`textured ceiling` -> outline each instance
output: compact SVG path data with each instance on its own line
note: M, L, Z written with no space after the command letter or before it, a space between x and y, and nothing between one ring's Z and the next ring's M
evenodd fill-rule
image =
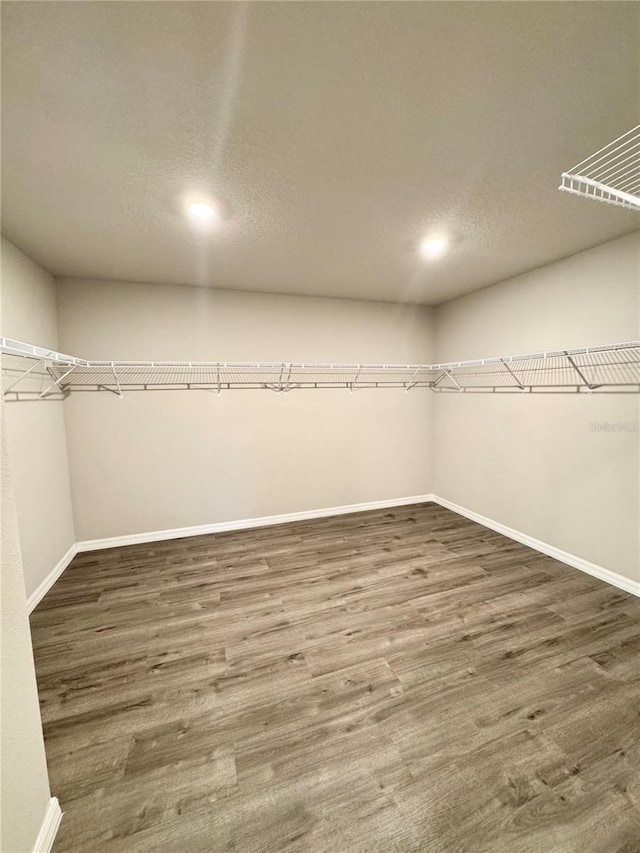
M56 275L195 284L249 290L437 303L626 233L640 226L638 215L557 192L560 172L637 123L640 105L639 29L640 3L372 3L6 2L2 4L2 124L3 232ZM216 197L225 208L225 220L211 232L197 231L182 213L185 200L200 195ZM425 264L415 252L415 242L429 232L448 232L455 243L445 258Z

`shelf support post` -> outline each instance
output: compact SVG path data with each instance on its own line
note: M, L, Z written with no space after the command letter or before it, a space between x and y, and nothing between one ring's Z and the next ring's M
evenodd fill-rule
M287 393L290 389L290 380L292 369L292 365L293 364L289 363L286 365L287 369L286 378L280 382L280 386L278 390ZM282 371L281 373L281 381L282 379Z
M565 350L565 355L571 366L579 376L581 380L588 389L593 390L595 386L592 385L587 379L575 362L575 361L571 356L568 351Z
M406 393L418 383L414 381L420 370L419 366L415 371L413 375L405 387L405 393Z
M60 384L66 377L70 375L77 365L74 364L61 376L57 379L42 392L41 392L39 396L39 400L45 398L52 389L57 386L60 389Z
M355 389L353 388L356 384L360 374L362 368L362 364L359 364L355 375L353 379L349 384L349 389L352 394Z
M122 400L123 396L120 384L115 368L113 360L111 363L111 367L114 378L117 388L117 393L118 395Z
M505 359L500 359L507 371L514 379L518 387L523 391L525 390L525 386L524 386L515 373L509 366Z
M459 391L463 391L461 387L457 381L451 373L449 369L445 368L442 368L442 372L431 385L432 388L435 389L445 377L449 378L454 384Z

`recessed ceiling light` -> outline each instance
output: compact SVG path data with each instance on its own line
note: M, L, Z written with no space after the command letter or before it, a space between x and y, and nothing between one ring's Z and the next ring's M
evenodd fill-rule
M442 237L436 238L428 238L423 240L420 244L420 252L422 256L428 259L434 259L439 257L445 252L448 247L448 240Z
M208 220L215 218L219 215L217 208L210 204L199 202L189 203L187 210L189 215L199 220Z

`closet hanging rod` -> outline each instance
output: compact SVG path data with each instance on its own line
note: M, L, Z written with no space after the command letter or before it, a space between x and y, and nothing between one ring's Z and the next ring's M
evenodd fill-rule
M407 390L425 387L437 392L601 392L640 393L640 342L633 342L430 364L390 364L283 362L87 360L7 338L0 338L3 363L4 392L7 399L46 398L81 391L110 391L121 396L126 391L163 390L205 390L266 389L281 393L297 389L330 389L403 388Z

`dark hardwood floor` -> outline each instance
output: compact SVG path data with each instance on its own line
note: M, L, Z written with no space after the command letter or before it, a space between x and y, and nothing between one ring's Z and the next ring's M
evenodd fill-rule
M51 783L65 813L54 851L176 851L180 853L280 851L479 853L624 853L640 852L640 600L436 506L428 504L259 529L112 549L79 555L31 617Z

